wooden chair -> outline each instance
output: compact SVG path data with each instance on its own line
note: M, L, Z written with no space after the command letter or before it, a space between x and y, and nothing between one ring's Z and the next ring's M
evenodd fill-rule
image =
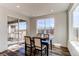
M34 41L34 45L35 49L34 54L36 54L36 50L41 51L41 55L42 57L42 53L43 49L45 52L46 50L45 51L46 47L45 44L43 47L41 38L37 37L35 37L33 39Z
M30 48L30 56L32 53L32 48L35 46L32 45L32 41L30 36L25 36L25 55L27 55L27 48Z
M49 34L44 34L44 38L45 38L49 40Z

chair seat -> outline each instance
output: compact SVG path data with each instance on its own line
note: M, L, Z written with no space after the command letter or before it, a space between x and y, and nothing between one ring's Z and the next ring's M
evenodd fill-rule
M36 46L36 49L41 50L41 47ZM42 49L45 49L47 47L44 45L43 44Z
M42 43L46 43L50 44L50 40L42 40Z
M47 42L48 44L49 40L42 40L42 42Z

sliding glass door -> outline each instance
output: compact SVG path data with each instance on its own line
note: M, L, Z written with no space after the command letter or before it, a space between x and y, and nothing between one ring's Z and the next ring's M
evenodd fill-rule
M19 38L18 33L18 22L15 22L11 23L13 22L10 23L9 21L8 26L9 30L8 35L9 35L8 40L8 46L10 46L14 44L18 43L18 36Z
M20 20L19 23L19 31L18 29L19 33L19 42L20 44L24 43L24 36L26 36L27 28L27 22L23 20Z
M26 41L24 40L24 36L26 36L26 32L27 32L27 22L25 20L21 20L21 19L15 19L15 18L12 18L10 17L10 19L8 20L8 49L12 51L16 51L16 50L19 50L19 48L23 47L24 48L24 42ZM10 20L11 19L11 20Z

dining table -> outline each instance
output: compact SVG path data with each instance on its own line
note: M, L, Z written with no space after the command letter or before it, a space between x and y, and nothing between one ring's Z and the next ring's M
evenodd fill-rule
M42 44L47 46L47 57L49 54L49 46L50 44L50 49L52 52L52 40L55 38L52 36L48 38L41 37L42 41Z

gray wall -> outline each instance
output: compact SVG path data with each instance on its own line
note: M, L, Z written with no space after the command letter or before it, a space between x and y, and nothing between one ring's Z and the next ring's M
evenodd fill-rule
M58 13L45 16L39 17L34 18L30 19L30 32L31 36L33 32L33 34L36 34L36 20L43 18L50 17L54 18L52 17L54 17L55 21L55 39L53 39L53 44L55 45L59 45L65 47L67 46L67 39L68 41L67 34L67 16L66 11L65 11Z

